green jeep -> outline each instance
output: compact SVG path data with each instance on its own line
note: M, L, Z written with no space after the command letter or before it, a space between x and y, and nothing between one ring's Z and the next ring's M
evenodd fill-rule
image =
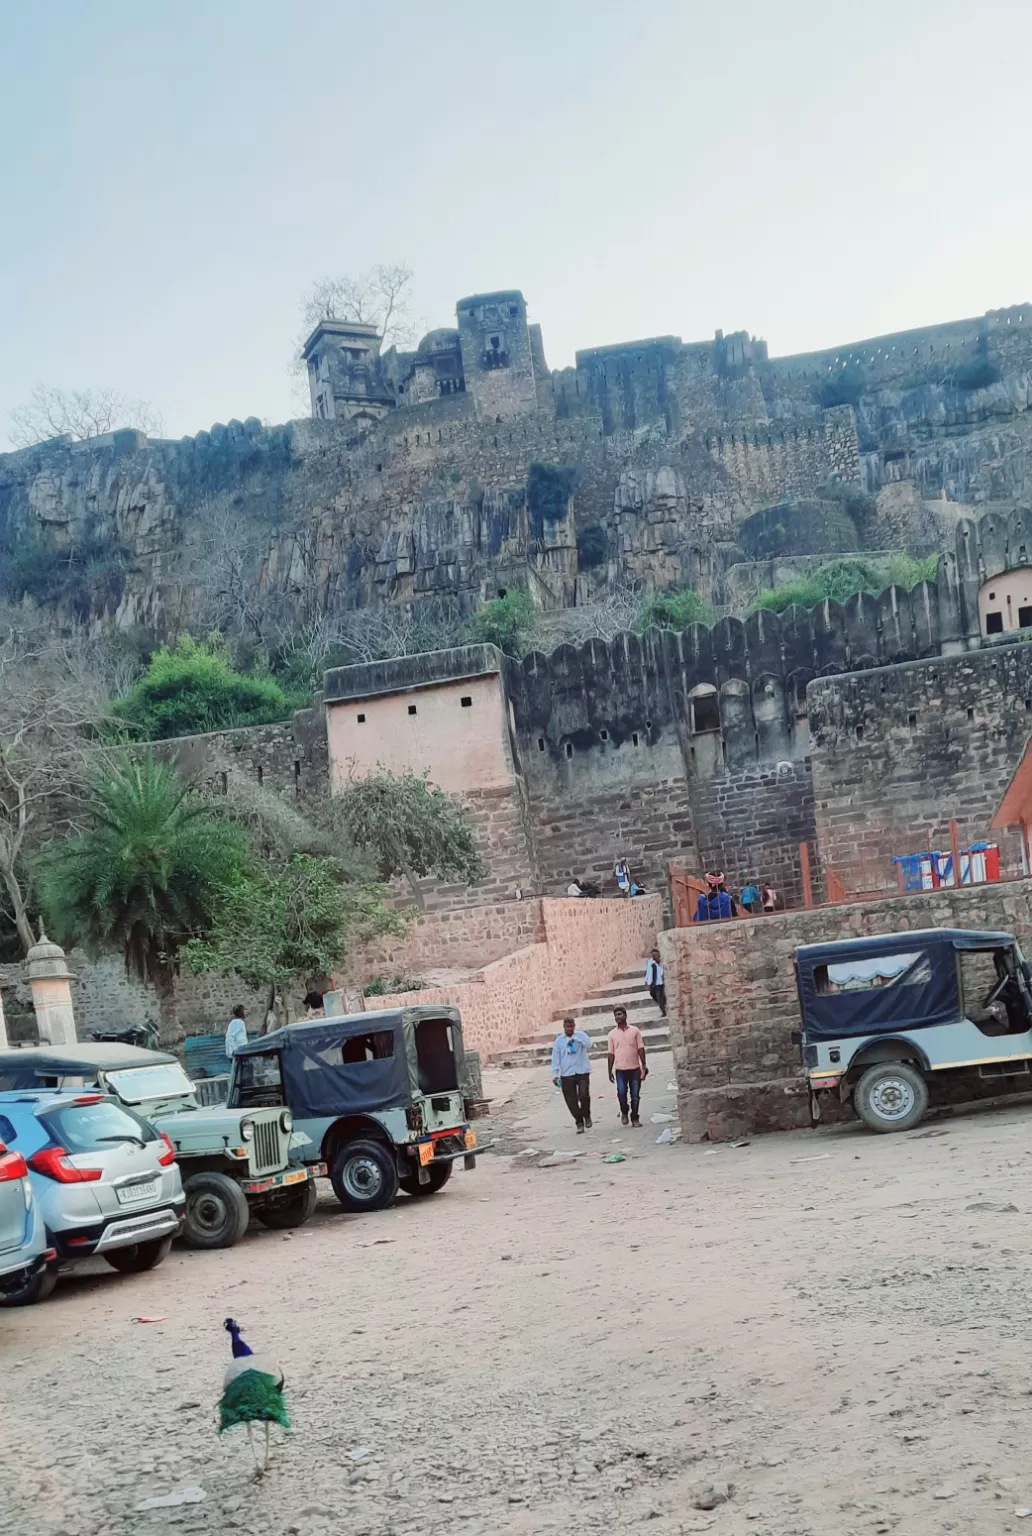
M43 1087L93 1087L120 1100L166 1135L176 1152L186 1198L184 1240L195 1248L230 1247L242 1238L252 1213L269 1229L288 1229L302 1225L312 1215L318 1197L314 1178L326 1172L325 1165L314 1161L305 1166L289 1163L290 1146L308 1140L295 1133L289 1108L253 1108L245 1113L222 1106L201 1107L195 1085L172 1054L128 1045L89 1042L63 1047L44 1046L0 1052L0 1089L29 1089Z

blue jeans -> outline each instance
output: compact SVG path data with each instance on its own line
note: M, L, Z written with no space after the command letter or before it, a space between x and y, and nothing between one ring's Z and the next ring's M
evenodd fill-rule
M630 1097L630 1115L633 1121L639 1119L639 1102L641 1082L641 1068L624 1070L616 1069L615 1073L618 1099L622 1116L628 1114L628 1089Z

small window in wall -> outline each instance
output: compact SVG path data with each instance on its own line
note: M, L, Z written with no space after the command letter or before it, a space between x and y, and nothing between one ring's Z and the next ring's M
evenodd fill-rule
M600 740L604 743L608 741L609 737L609 733L607 729L602 729L599 734L600 734Z
M224 797L228 791L228 780L226 772L220 772L220 792Z
M260 763L257 767L257 782L260 788L263 784L263 767Z
M565 752L567 759L572 759L573 755L573 744L568 742L565 747Z
M539 752L545 752L546 748L545 738L539 736L537 743Z
M1032 627L1032 605L1019 606L1018 613L1018 619L1019 627L1023 629L1028 627Z
M366 717L365 713L358 713L356 717L357 723L361 724L366 722Z
M691 707L691 723L693 733L698 734L704 732L719 731L721 724L718 698L715 691L692 697L690 701Z
M986 634L998 634L1003 632L1003 614L998 612L996 613L988 613L986 616Z
M908 716L908 725L913 728L917 723L917 717L916 713L910 713Z
M632 745L636 748L639 744L639 734L635 731L632 735Z
M472 707L472 696L462 696L460 700L460 706L464 708L468 708Z
M519 310L517 305L509 305L509 313L511 317L518 317Z
M975 713L973 707L967 707L967 718L969 722L974 722Z
M408 714L411 716L415 716L417 713L417 706L414 704L410 704L408 707Z

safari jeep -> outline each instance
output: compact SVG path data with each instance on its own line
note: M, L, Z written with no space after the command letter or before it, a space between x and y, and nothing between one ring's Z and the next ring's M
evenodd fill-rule
M304 1163L326 1164L338 1201L348 1211L370 1211L389 1206L400 1189L416 1197L442 1190L459 1158L467 1169L474 1167L476 1138L466 1122L463 1091L463 1050L459 1012L449 1007L412 1006L289 1025L241 1047L233 1057L229 1104L251 1115L266 1106L286 1106L309 1143L295 1153Z
M799 947L794 958L803 1028L799 1036L805 1072L818 1109L821 1094L832 1093L844 1102L851 1098L857 1115L872 1129L882 1132L908 1130L924 1117L931 1093L943 1090L948 1079L1025 1078L1032 1087L1032 972L1012 934L937 928Z
M200 1107L194 1085L173 1055L128 1045L90 1042L64 1047L43 1047L0 1052L0 1089L77 1086L94 1087L119 1099L168 1136L176 1152L186 1198L183 1238L191 1247L206 1248L232 1247L245 1232L252 1212L267 1228L282 1229L301 1226L313 1212L317 1200L315 1177L326 1170L316 1162L302 1168L288 1162L293 1129L289 1109L256 1109L245 1114L222 1106Z

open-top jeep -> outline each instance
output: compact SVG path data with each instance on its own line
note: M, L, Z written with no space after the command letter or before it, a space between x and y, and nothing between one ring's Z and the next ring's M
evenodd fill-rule
M313 1160L306 1167L289 1162L293 1127L289 1108L256 1108L245 1113L225 1106L201 1107L194 1086L173 1054L120 1044L88 1042L71 1046L18 1049L0 1053L0 1088L18 1090L45 1087L95 1087L121 1101L167 1135L175 1150L186 1197L184 1240L198 1249L233 1246L245 1232L252 1212L267 1227L277 1229L298 1227L312 1215L317 1199L315 1177L327 1170Z
M474 1168L476 1139L466 1122L463 1083L463 1049L459 1010L444 1006L413 1006L289 1025L240 1047L233 1058L228 1102L238 1110L256 1114L260 1106L287 1106L308 1143L293 1155L328 1166L334 1191L344 1209L369 1212L391 1204L399 1188L414 1196L436 1193L447 1182L457 1159Z

